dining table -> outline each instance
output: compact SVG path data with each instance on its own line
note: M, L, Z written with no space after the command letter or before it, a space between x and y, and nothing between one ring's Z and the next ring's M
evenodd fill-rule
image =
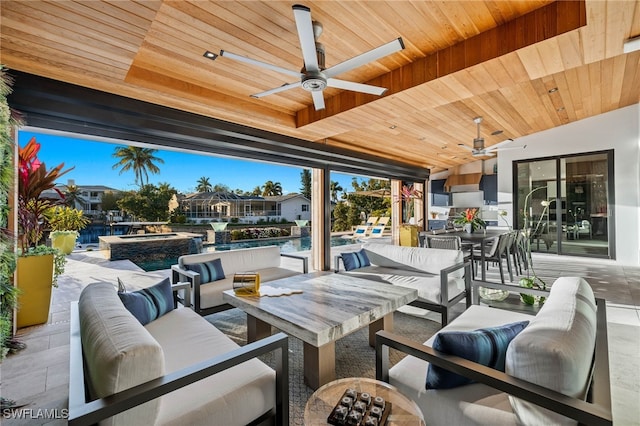
M481 277L482 281L486 281L485 252L484 247L486 242L492 239L497 238L502 235L511 231L505 228L506 229L489 229L477 230L473 232L457 231L451 232L447 232L443 235L460 237L461 241L463 245L467 244L473 246L480 245L481 249ZM428 234L432 234L432 232L424 231L420 233L423 236Z

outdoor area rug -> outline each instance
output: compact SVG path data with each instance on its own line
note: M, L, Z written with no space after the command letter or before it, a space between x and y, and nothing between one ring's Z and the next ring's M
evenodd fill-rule
M336 378L360 377L375 378L375 351L368 343L368 328L365 327L341 339L336 342ZM302 341L293 337L289 337L290 405L290 425L303 425L304 408L307 401L314 391L304 384L303 373ZM394 312L394 332L418 342L424 342L440 329L440 323L418 316L400 312ZM240 345L246 345L246 314L237 308L209 315L206 319ZM391 365L397 363L404 355L392 350L391 355ZM267 365L274 366L272 356L260 357Z

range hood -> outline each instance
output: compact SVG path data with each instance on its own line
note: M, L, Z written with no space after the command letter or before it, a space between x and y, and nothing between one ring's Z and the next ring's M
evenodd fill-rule
M446 192L460 192L479 191L481 187L479 187L482 177L482 173L471 173L467 174L458 174L450 175L446 180L444 187Z

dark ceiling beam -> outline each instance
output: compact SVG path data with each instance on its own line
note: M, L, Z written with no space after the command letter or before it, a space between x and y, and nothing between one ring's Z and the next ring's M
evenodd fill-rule
M332 171L366 176L413 181L422 181L429 178L429 170L392 160L295 138L137 100L20 72L11 72L15 80L12 94L8 97L10 106L25 115L26 125L54 130L149 144L154 146L208 153L244 159L256 160L307 168L323 168L328 166Z
M506 23L427 56L416 60L404 66L365 82L366 84L388 88L384 96L389 96L498 57L587 25L585 0L568 0L556 1ZM325 99L325 110L316 111L313 105L299 111L296 116L296 124L299 128L380 99L378 96L348 91L343 91L333 97Z

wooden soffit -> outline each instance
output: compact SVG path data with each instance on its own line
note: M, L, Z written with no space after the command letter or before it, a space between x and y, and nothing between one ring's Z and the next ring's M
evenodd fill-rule
M520 17L420 59L366 82L367 84L389 88L384 96L389 97L404 91L501 56L579 28L587 24L585 0L578 1L562 1L551 3ZM342 113L380 99L378 96L345 91L325 100L326 108L317 112L312 105L298 112L296 116L296 126L301 128L322 121L322 126L340 128L338 116Z

